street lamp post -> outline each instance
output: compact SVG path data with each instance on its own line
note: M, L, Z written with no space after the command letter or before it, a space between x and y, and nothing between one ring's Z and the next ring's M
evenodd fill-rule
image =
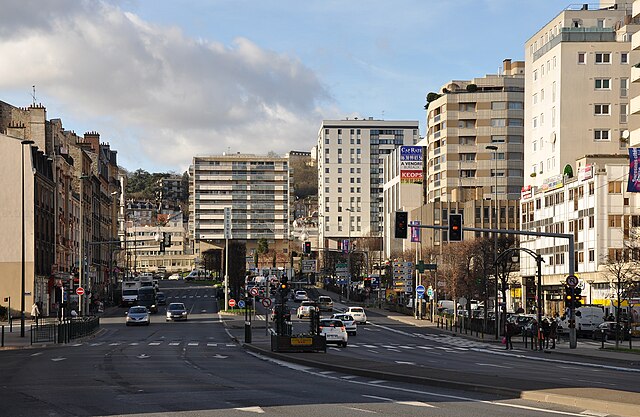
M351 225L352 215L353 209L349 208L344 209L349 212L348 233L347 257L347 287L346 296L348 302L350 299L351 271Z
M541 272L543 257L530 249L519 247L509 248L498 257L495 262L497 266L507 255L523 251L529 254L536 260L537 274L537 321L539 349L543 350L543 341L541 337L541 327L543 303L542 290L542 276Z
M498 268L497 257L497 251L498 247L497 238L497 233L494 231L494 251L495 273L495 306L496 330L495 339L498 339L500 331L500 325L499 302L498 304L499 296ZM497 153L498 147L495 145L488 145L484 147L488 150L493 151L495 168L493 174L495 179L494 194L495 215L493 216L495 220L495 229L498 229L498 223L497 219L498 209L498 205L497 194L498 190L497 167Z
M22 237L21 260L21 298L20 296L21 304L21 326L20 337L25 337L25 293L26 289L25 276L26 251L25 232L25 192L24 159L24 145L33 145L35 142L31 140L21 140L21 156L22 154L21 169L22 199L21 202L22 224Z
M79 267L78 271L79 279L79 286L85 285L85 270L84 259L86 255L85 251L84 236L84 231L85 227L84 220L84 180L90 178L88 175L82 175L79 177L80 183L80 229L79 238L80 242L79 249ZM79 295L79 299L78 306L80 315L89 313L83 304L82 295Z

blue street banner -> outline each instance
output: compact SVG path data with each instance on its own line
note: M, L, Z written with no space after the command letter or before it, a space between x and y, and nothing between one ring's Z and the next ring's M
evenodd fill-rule
M640 148L629 148L629 163L630 165L628 183L627 192L640 192Z
M417 227L411 227L411 242L419 242L421 241L420 236L420 231L421 229ZM420 225L420 221L413 221L409 223L411 224L409 225Z

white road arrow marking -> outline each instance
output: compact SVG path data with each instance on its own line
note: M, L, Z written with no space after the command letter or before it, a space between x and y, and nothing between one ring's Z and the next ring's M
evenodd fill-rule
M260 413L261 414L266 412L260 407L258 406L254 406L256 407L251 407L233 408L236 410L240 411L256 413Z

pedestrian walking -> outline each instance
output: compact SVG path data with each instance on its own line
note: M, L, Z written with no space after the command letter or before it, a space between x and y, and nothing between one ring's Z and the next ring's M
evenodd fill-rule
M505 325L504 333L505 341L505 349L513 349L513 345L512 338L515 334L515 330L516 330L514 323L507 321Z
M38 324L38 320L40 313L40 311L37 303L35 301L32 306L31 313L31 315L32 321Z
M531 350L537 350L538 329L538 325L537 320L533 319L531 323L530 331L531 339Z
M542 320L541 329L541 336L543 339L542 344L545 349L549 349L549 343L550 331L551 323L550 323L548 318L546 317Z

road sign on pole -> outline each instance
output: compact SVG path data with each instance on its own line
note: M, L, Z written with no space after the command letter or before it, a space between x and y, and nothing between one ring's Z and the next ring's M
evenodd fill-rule
M422 285L418 285L416 288L416 292L418 296L423 296L426 290L424 286Z
M83 287L78 287L76 290L76 294L80 296L83 295L84 295L85 292Z
M238 304L239 308L244 308L245 306L245 301L243 300L239 300Z
M257 287L252 287L250 290L250 294L255 297L256 296L258 295L259 291Z
M229 302L228 303L229 307L235 307L236 303L235 299L229 299Z
M270 298L263 298L262 300L262 304L265 308L269 308L271 306L272 302Z
M574 275L568 275L566 279L566 283L571 287L575 287L578 285L579 281L579 279Z

